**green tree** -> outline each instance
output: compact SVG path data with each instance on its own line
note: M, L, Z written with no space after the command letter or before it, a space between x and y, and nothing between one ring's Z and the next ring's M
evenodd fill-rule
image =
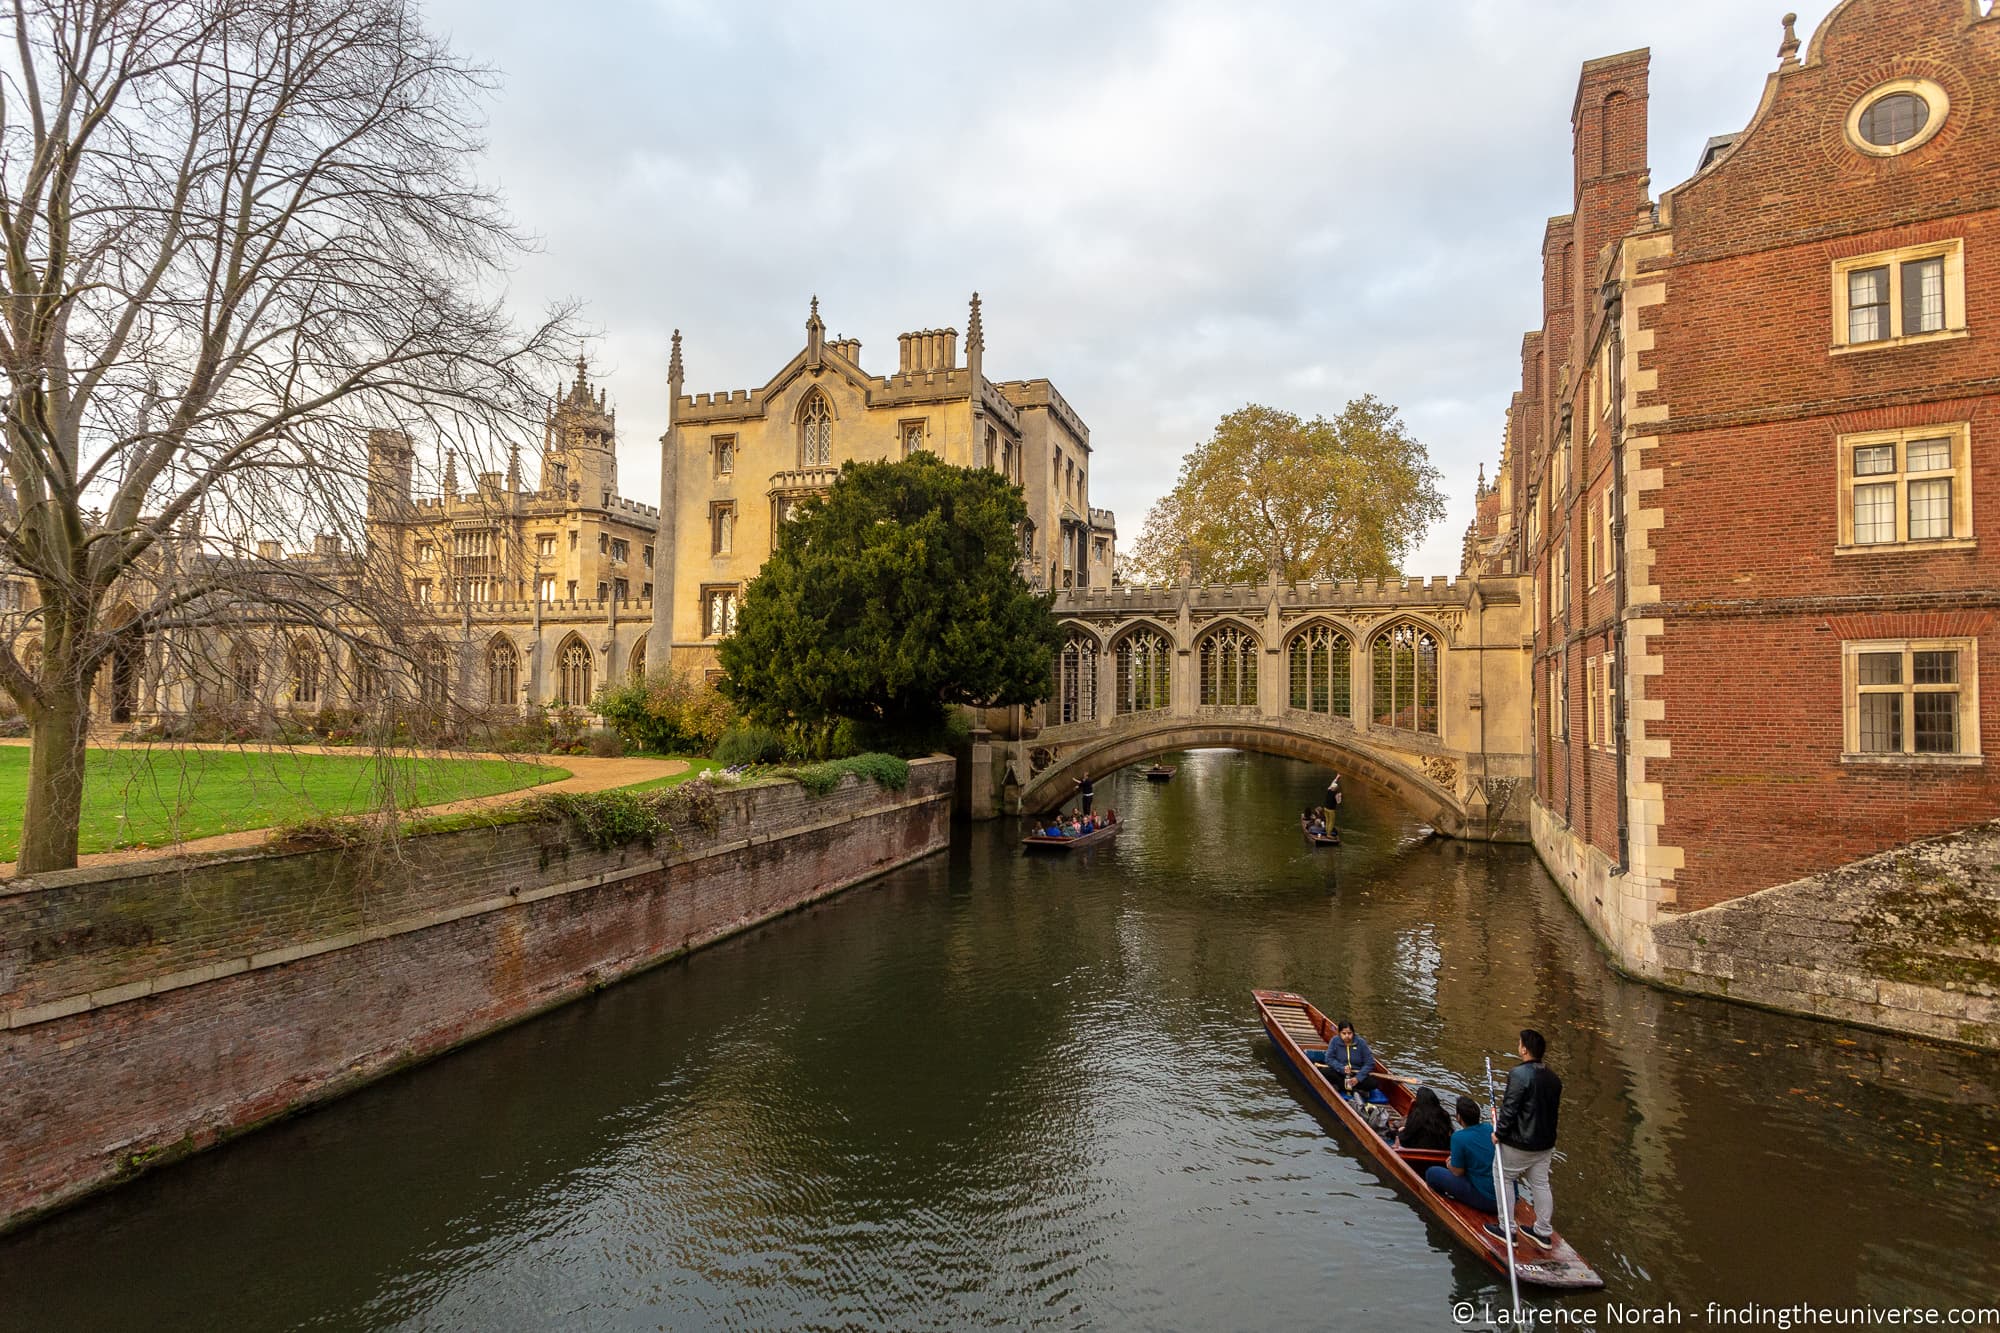
M1410 436L1393 406L1364 394L1332 419L1303 420L1291 412L1253 404L1223 416L1213 436L1186 455L1175 487L1149 512L1133 553L1133 569L1151 582L1177 582L1184 561L1196 582L1259 582L1274 568L1289 582L1392 575L1431 524L1443 517L1445 506L1424 446Z
M896 463L848 463L826 496L806 504L780 531L777 549L745 593L735 632L720 645L725 691L751 719L778 727L795 721L819 727L850 718L889 744L916 745L941 731L951 704L1029 704L1047 695L1058 637L1049 596L1036 595L1016 570L1017 529L1027 516L1020 492L991 470L955 467L922 452Z

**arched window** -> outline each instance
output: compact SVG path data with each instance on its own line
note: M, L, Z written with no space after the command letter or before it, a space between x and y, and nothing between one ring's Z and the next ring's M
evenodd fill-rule
M1351 642L1345 634L1327 625L1315 625L1293 636L1289 645L1290 708L1351 719Z
M318 648L308 638L300 637L292 640L289 645L289 668L291 680L292 701L296 704L315 704L319 701L321 664Z
M432 636L422 645L418 665L418 685L420 702L433 707L443 707L450 702L451 665L450 650L439 640Z
M249 643L237 643L232 649L229 660L229 676L234 701L240 703L252 702L256 699L259 673L258 654Z
M1438 735L1438 649L1432 634L1407 624L1384 629L1372 642L1372 724Z
M1097 720L1098 648L1095 639L1086 633L1072 632L1064 643L1057 657L1056 697L1059 723L1090 722Z
M573 635L563 643L558 655L558 701L565 706L585 706L590 702L592 669L591 650L582 640Z
M1237 626L1225 626L1204 636L1199 642L1200 702L1204 705L1251 706L1257 703L1258 641Z
M357 702L366 703L374 701L381 692L381 671L378 660L373 653L358 647L350 650L350 669L352 681L352 697Z
M1139 630L1120 639L1115 652L1116 670L1116 711L1121 714L1168 708L1170 704L1172 646L1162 634L1149 630Z
M647 661L646 656L646 640L642 637L636 643L630 655L629 664L629 679L635 683L642 683L645 678Z
M496 635L489 643L486 656L487 678L487 701L490 706L509 709L519 704L519 653L513 644L504 637Z
M826 467L830 465L831 447L832 415L824 395L815 391L804 402L800 411L800 468Z

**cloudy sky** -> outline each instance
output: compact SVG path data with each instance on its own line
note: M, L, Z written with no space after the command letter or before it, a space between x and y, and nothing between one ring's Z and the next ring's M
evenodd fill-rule
M1776 60L1781 9L1727 0L1495 0L1491 3L1213 3L1022 0L1003 6L600 0L430 0L430 21L501 74L486 171L542 246L515 274L513 297L529 307L563 296L584 301L592 357L620 413L622 492L655 500L669 336L682 329L690 393L761 385L802 345L808 298L817 293L831 333L861 338L865 370L893 370L899 331L965 325L968 294L982 293L991 377L1050 377L1092 428L1095 504L1116 509L1126 540L1221 413L1251 401L1327 415L1365 391L1395 403L1444 475L1451 509L1408 566L1411 573L1455 573L1478 464L1497 460L1504 406L1518 378L1518 339L1536 317L1536 252L1545 219L1570 207L1569 113L1582 60L1651 46L1650 136L1654 194L1690 175L1706 137L1744 125ZM1831 4L1806 3L1798 29L1804 40Z

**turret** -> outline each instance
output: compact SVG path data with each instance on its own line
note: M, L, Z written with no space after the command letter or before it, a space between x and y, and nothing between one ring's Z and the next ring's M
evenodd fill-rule
M367 514L370 521L395 521L409 517L413 493L413 448L406 432L392 429L372 429L368 435L368 471Z

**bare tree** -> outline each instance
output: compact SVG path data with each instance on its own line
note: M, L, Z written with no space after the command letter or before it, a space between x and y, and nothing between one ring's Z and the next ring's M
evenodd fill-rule
M524 241L472 170L482 147L478 109L489 79L424 30L410 0L13 0L0 68L0 341L8 492L0 497L0 551L39 593L0 640L0 682L31 724L32 772L18 867L25 874L75 865L91 688L105 662L136 644L230 619L343 631L394 602L405 581L368 563L272 560L251 554L256 538L329 531L364 551L369 427L412 427L472 458L529 420L568 312L519 330L502 307L499 278ZM230 552L191 537L204 530L228 537Z

